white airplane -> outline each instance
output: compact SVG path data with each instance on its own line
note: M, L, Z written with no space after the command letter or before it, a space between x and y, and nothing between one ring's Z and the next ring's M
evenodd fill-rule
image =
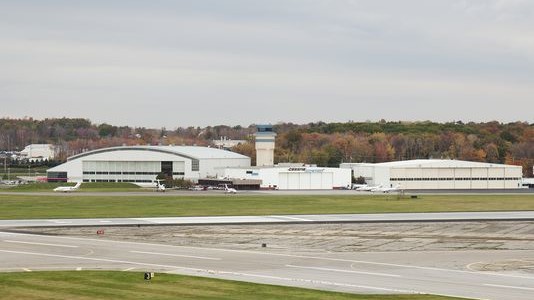
M367 187L367 184L352 184L352 189L355 190L356 190L363 187Z
M382 187L376 190L376 192L381 192L386 193L400 191L401 189L401 188L400 184L398 184L394 187Z
M71 192L79 189L81 185L82 182L77 182L75 186L62 186L54 188L53 191L58 192Z
M366 185L356 188L357 191L376 191L374 190L378 189L382 187L382 185L375 186L371 186Z
M159 192L165 192L166 188L164 184L161 183L161 180L156 180L156 191Z
M224 190L226 194L237 194L237 190L234 188L229 188L226 183L224 186L225 187Z

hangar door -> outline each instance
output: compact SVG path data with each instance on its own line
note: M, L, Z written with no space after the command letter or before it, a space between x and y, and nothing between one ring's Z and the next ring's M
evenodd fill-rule
M333 173L323 172L319 173L307 172L286 172L284 173L279 173L279 189L333 189Z

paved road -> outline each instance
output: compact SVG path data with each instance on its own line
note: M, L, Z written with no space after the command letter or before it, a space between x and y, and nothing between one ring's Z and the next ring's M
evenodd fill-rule
M225 216L203 217L167 217L145 218L106 218L84 219L46 219L24 220L0 220L0 228L13 227L46 227L69 226L124 226L147 225L191 225L214 224L240 224L313 223L392 222L451 221L473 221L496 220L506 220L510 221L519 220L534 220L534 211L517 211L515 212L461 212L439 213L399 213L377 214L338 214L316 215L281 215L259 216Z
M187 247L94 239L35 235L0 232L0 271L11 271L104 269L164 272L186 274L264 283L362 293L428 293L482 299L534 300L534 275L518 273L475 272L464 266L492 257L496 259L533 259L532 251L492 251L356 253L318 254L292 253L284 254L270 252L269 246L253 251Z

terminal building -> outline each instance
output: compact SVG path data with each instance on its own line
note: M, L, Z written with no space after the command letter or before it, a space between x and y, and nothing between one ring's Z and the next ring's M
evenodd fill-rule
M65 181L74 182L116 182L153 183L157 175L161 173L174 178L182 178L196 181L200 178L222 176L226 167L250 167L251 161L249 157L234 152L207 147L187 146L122 146L106 148L85 152L68 158L67 162L47 170L47 178L49 182Z
M354 177L363 177L368 185L373 186L381 185L385 187L393 187L399 184L402 189L424 189L516 189L522 187L522 166L452 160L431 159L427 160L414 160L390 162L373 164L367 163L342 163L339 168L351 169Z

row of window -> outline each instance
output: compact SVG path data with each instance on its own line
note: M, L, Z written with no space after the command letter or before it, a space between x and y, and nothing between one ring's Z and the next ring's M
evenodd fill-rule
M521 178L511 177L465 177L463 178L390 178L390 181L489 181L493 181L514 180L521 180Z
M150 180L114 180L98 179L94 179L88 180L90 179L84 179L83 182L128 182L145 183L151 183L154 181Z
M161 173L159 172L116 172L90 171L84 171L83 174L86 175L157 175ZM174 172L171 174L176 175L185 175L185 173L183 172Z

